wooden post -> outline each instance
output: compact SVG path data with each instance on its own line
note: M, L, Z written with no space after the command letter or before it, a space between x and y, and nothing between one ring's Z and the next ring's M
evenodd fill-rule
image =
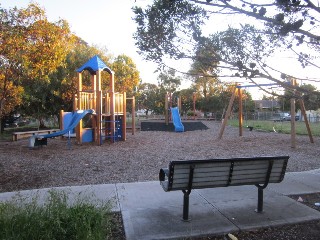
M233 103L235 99L237 89L235 88L232 95L230 100L229 103L225 116L222 122L221 128L219 134L218 139L221 139L226 125L229 117L231 113Z
M82 92L82 73L78 73L78 82L77 86L78 90L77 95L78 99L77 104L77 109L73 109L76 110L81 110L82 108L81 94Z
M291 120L291 148L296 148L296 131L295 114L295 98L291 98L290 100L290 104L291 110L290 108ZM291 81L292 86L296 86L296 81L297 80L293 79ZM295 90L294 91L295 93Z
M177 97L177 106L179 110L180 113L181 111L181 98L179 97Z
M64 128L64 120L63 122L64 114L64 110L60 110L60 115L59 122L60 130L63 130Z
M135 127L135 123L136 125L135 120L135 96L133 96L132 99L132 135L136 134L135 133L136 128Z
M168 108L168 94L165 94L165 124L168 125L169 123Z
M193 118L195 121L196 117L196 105L195 107L196 97L194 92L193 94Z
M110 86L109 84L110 92L110 126L111 138L111 142L114 142L115 130L115 102L114 85L114 72L111 72L110 77Z
M78 73L78 92L77 109L75 110L83 110L82 107L83 103L82 105L82 73ZM82 144L82 121L81 119L76 127L76 140L77 144Z
M125 141L126 139L126 127L127 129L126 120L126 91L125 93L124 91L122 100L123 102L123 111L122 126L122 140Z
M313 137L311 131L308 119L307 118L304 102L302 98L300 100L299 98L299 103L301 108L301 112L303 116L305 123L308 133L310 142L313 143L314 143Z
M79 110L78 109L78 94L75 94L74 96L73 105L73 109L72 107L73 111Z
M96 100L97 98L96 93L97 95L96 89L97 85L96 84L96 75L91 75L91 81L92 85L91 86L93 93L93 99L91 99L90 104L91 105L92 105L94 110L96 111Z
M101 133L102 127L102 119L101 110L102 92L98 90L97 91L96 108L96 121L95 126L96 124L95 133L95 141L98 146L102 145Z
M173 93L169 92L169 105L170 113L171 113L172 103L172 94ZM171 116L171 114L169 114L168 115L168 121L172 121Z
M238 115L239 121L239 136L242 136L243 134L243 115L242 100L242 91L241 87L238 88L239 104L239 111Z
M95 136L96 136L95 140L97 145L102 145L101 133L102 127L102 100L101 81L101 71L97 69L96 74L96 110L95 108L96 114L96 123Z

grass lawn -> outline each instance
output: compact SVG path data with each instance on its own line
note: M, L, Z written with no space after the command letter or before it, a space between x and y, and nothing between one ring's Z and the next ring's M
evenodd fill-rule
M257 130L265 131L270 132L277 131L275 132L289 134L291 133L291 122L289 121L276 122L272 121L267 121L252 120L248 121L244 121L243 124L244 127L250 126ZM308 134L305 122L300 121L296 121L296 134L299 135L306 135ZM320 136L320 123L310 123L310 128L313 136ZM239 127L239 123L237 119L235 120L229 120L227 124L235 127Z

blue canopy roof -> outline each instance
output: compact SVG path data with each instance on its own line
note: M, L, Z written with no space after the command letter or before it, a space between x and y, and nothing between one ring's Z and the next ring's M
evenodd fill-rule
M78 71L79 73L85 70L88 70L91 74L95 74L97 72L95 71L101 70L109 72L111 75L111 69L96 55L93 57L88 61L81 67L77 69L77 73Z

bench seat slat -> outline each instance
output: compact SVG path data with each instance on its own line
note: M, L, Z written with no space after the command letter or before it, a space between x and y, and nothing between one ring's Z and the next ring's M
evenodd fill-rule
M192 186L193 188L202 185L200 184L207 185L209 182L213 186L217 185L216 184L220 185L221 182L223 182L225 186L229 185L240 184L238 183L250 185L261 184L265 183L266 175L254 175L248 176L242 175L232 179L232 181L228 184L228 177L209 177L205 178L201 177L199 178L195 178L194 177ZM186 187L188 186L188 182L185 177L180 179L175 179L173 185L173 187L177 185L183 185ZM271 183L276 183L281 181L280 175L276 174L278 175L271 175L269 181Z
M200 162L194 163L194 165L198 165L199 167L201 166L203 168L211 168L213 166L218 168L219 167L226 167L230 166L230 162L223 162L213 161L209 163L205 162ZM189 168L190 164L191 163L185 163L187 162L181 163L181 164L177 161L175 165L175 170L182 169L184 169Z
M195 166L195 173L201 173L220 172L224 173L229 171L230 167L230 164L229 166L221 167L216 168L213 166L209 168L204 168L197 166ZM189 174L190 170L190 169L189 165L187 168L181 169L174 169L175 175L178 174Z
M195 170L193 178L193 182L197 180L198 179L202 179L206 180L207 179L211 179L211 181L220 180L228 180L229 176L228 172L208 172L202 173L204 172L199 172ZM262 177L265 179L267 174L267 170L265 169L260 169L258 170L247 170L243 171L235 170L232 174L232 180L249 178L250 177ZM188 173L178 173L180 174L175 173L173 177L173 182L175 182L179 180L180 179L185 179L186 182L188 182ZM276 177L276 176L280 179L281 174L282 176L282 168L275 168L277 169L273 169L271 173L271 177Z
M202 179L206 180L207 179L211 179L211 181L219 180L223 179L224 180L228 180L229 176L228 174L219 172L219 174L213 173L199 174L195 173L193 178L193 182L197 180L198 179ZM257 178L261 176L265 179L267 174L267 172L266 171L262 172L253 172L253 171L249 173L247 172L241 172L238 174L233 174L232 180L250 178ZM175 182L181 180L179 179L184 179L187 183L188 181L188 176L189 175L185 174L174 175L173 180ZM270 177L280 177L282 172L280 169L272 171Z
M213 181L215 182L209 181L193 182L193 189L211 188L220 187L232 186L245 185L249 185L264 184L265 180L266 179L262 178L260 179L250 179L242 179L233 181L229 184L227 184L227 181L221 181L223 180L217 181ZM180 182L176 182L172 185L172 189L170 190L183 190L187 188L188 184L189 183L184 182L178 183ZM279 182L279 178L271 178L269 182L272 183L277 183Z
M202 173L214 171L215 172L221 171L224 172L230 169L230 167L231 163L228 163L228 164L216 166L215 164L195 164L195 172L202 172ZM268 162L264 161L259 163L253 164L247 163L247 165L243 164L238 165L240 164L235 163L233 169L234 167L234 171L239 170L250 170L250 169L254 170L258 169L262 169L266 170L268 167ZM184 173L188 174L190 169L190 165L184 164L184 166L176 165L174 169L176 175L177 174ZM282 169L284 163L283 161L279 161L274 163L273 168L280 168Z

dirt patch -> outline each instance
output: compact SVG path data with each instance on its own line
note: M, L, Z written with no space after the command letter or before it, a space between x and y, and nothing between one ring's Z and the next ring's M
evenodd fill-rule
M275 133L267 133L245 130L240 138L238 128L226 127L222 140L218 138L221 122L205 121L201 123L209 129L182 132L154 131L137 131L135 135L127 132L127 140L114 143L105 143L100 146L90 143L79 145L75 144L75 139L71 138L71 147L67 138L60 138L48 139L48 145L32 149L28 149L28 138L14 142L0 142L0 192L16 191L37 188L114 183L121 183L143 181L158 181L158 173L161 168L166 167L171 160L191 160L217 158L248 157L259 156L279 156L286 155L290 156L287 168L287 172L305 171L319 168L319 161L318 157L320 146L318 139L314 139L315 143L311 144L307 136L297 136L297 148L290 148L290 135Z
M290 197L295 200L303 204L316 210L320 211L320 192L317 193L305 194L292 195L288 197ZM319 238L320 240L320 236L319 234Z

